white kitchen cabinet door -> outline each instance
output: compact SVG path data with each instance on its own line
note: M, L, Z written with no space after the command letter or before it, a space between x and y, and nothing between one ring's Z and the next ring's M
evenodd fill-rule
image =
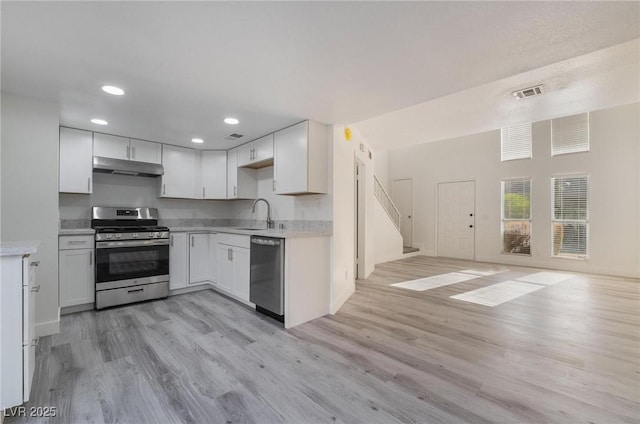
M170 238L169 265L170 272L169 283L169 289L173 290L187 287L188 263L187 233L171 233Z
M215 232L209 235L209 255L208 259L209 269L209 281L215 284L217 283L219 278L218 274L217 255L218 236Z
M253 160L253 150L254 146L253 142L237 147L237 166L239 167L246 166L251 164Z
M93 144L94 156L104 157L118 159L127 160L131 159L130 144L129 138L122 137L98 133L94 133Z
M270 134L266 136L256 140L253 142L254 146L254 162L262 163L263 162L272 161L274 157L274 134Z
M249 167L260 168L272 165L274 154L273 143L274 135L270 134L238 147L238 167Z
M59 250L59 288L60 306L63 307L93 303L95 299L94 254L94 249L76 249L72 250Z
M255 199L257 196L257 188L256 169L238 168L238 148L228 150L227 155L227 199Z
M227 151L201 151L201 192L203 199L226 199L227 189Z
M59 181L59 192L73 193L92 194L93 147L93 134L92 132L60 127Z
M235 247L232 249L233 277L233 284L232 293L240 299L246 302L249 302L250 270L250 249Z
M237 178L238 156L238 148L228 150L227 155L227 199L237 199Z
M195 181L195 175L200 176L199 163L197 160L197 152L192 149L184 148L165 144L162 147L162 163L164 170L164 174L161 178L160 187L160 197L181 198L196 198Z
M329 134L327 126L311 121L305 121L277 132L274 135L274 180L276 194L287 194L328 193L328 144Z
M130 139L130 159L135 161L159 164L162 162L162 145L158 143L134 139Z
M217 268L218 278L216 286L226 292L232 293L234 284L234 267L231 258L233 247L222 244L217 244Z
M209 261L210 257L209 248L209 238L210 234L204 233L189 233L189 284L195 284L209 281Z

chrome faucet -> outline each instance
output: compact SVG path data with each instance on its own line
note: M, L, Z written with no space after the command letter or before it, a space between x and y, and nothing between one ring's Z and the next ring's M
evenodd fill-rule
M252 213L255 213L256 204L260 201L264 201L267 207L267 215L266 220L268 229L273 228L274 228L274 223L271 219L270 209L271 209L269 202L265 199L263 198L259 198L254 201L254 202L252 206Z

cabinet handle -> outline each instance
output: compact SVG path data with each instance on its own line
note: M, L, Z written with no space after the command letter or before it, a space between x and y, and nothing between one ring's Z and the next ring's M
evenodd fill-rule
M40 262L41 261L34 261L30 263L30 266L37 267L39 266Z
M86 244L87 242L83 240L80 240L76 241L68 241L67 244L71 245L75 245Z
M136 151L135 147L131 147L132 155L132 159L135 160L136 156Z
M205 187L203 187L202 190L202 196L203 198L207 197L205 195Z
M191 240L191 247L194 247L194 238L192 235Z
M233 196L236 197L237 195L237 186L234 185L234 189Z
M90 255L89 257L90 261L89 259L89 265L92 266L93 264L93 255Z
M174 238L172 234L170 237L170 246L173 247L174 245Z
M162 194L165 195L166 193L166 184L163 184L163 190Z
M38 293L40 291L40 287L41 287L39 284L38 286L34 286L30 291L36 293Z
M128 145L126 148L126 155L127 159L130 159L130 148Z
M87 190L87 192L90 192L91 190L91 177L88 177Z

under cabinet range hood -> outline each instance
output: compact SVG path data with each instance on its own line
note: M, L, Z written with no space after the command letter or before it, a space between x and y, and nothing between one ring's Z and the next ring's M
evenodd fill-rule
M93 158L93 172L127 175L146 177L157 177L164 174L164 170L162 165L153 163L135 161L95 156Z

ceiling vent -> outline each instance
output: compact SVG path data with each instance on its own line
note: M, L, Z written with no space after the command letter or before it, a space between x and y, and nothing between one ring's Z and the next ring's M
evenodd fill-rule
M522 89L512 92L513 96L519 99L530 97L542 94L544 93L544 89L542 84L539 85Z
M235 133L232 133L225 137L223 137L227 140L234 141L239 139L243 137L244 137L244 135Z

